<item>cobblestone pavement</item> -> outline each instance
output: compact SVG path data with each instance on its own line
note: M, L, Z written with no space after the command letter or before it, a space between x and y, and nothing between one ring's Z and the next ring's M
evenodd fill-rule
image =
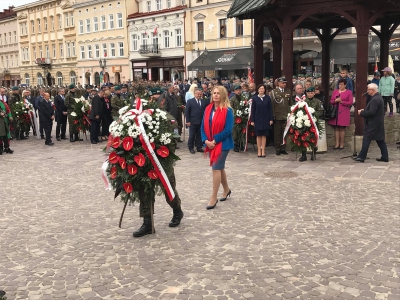
M123 204L119 200L113 201L113 193L104 190L99 170L104 159L101 149L105 144L91 145L87 140L81 143L59 142L53 147L46 147L43 141L32 138L28 140L11 142L14 154L0 156L0 288L5 290L9 299L256 299L400 299L399 258L400 202L400 152L394 144L389 145L390 163L377 163L374 158L379 157L376 145L372 145L369 154L370 160L363 164L354 164L350 158L344 159L339 158L351 154L350 150L334 151L319 155L317 161L297 162L295 153L277 157L272 147L267 147L267 158L257 158L254 152L228 154L227 172L232 194L226 202L218 203L216 209L209 211L205 209L211 190L211 172L207 162L201 154L191 155L182 143L178 153L182 159L176 166L177 186L182 199L185 216L178 228L167 227L172 213L162 197L157 197L155 220L156 234L133 239L131 233L141 225L137 205L128 207L120 230L118 223Z

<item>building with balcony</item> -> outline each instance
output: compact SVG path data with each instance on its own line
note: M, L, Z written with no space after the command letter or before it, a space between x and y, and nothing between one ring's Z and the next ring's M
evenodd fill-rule
M70 1L66 0L41 0L14 8L17 14L18 35L19 35L20 67L21 83L34 86L45 85L65 85L79 82L76 73L76 62L74 12Z
M75 18L77 49L78 63L78 72L83 84L100 85L107 82L116 83L124 83L130 81L130 65L129 61L127 27L127 12L137 11L137 6L136 1L126 0L77 0L73 6L75 10Z
M18 44L19 38L17 32L18 32L17 25L17 13L13 9L13 7L9 7L9 8L0 13L0 86L8 87L16 85L19 85L21 80L20 76L19 59L19 48Z
M130 53L129 58L132 65L132 78L136 80L143 79L151 80L155 81L160 80L172 80L178 78L183 79L185 70L184 54L184 31L185 13L184 11L187 7L184 0L137 0L139 6L138 12L132 13L128 16L128 29L130 41L129 45Z
M209 0L197 0L195 1L190 1L190 5L185 11L186 15L185 26L185 64L188 77L213 77L217 76L226 77L241 76L247 73L248 66L253 67L252 42L253 25L251 20L227 19L227 13L233 1Z

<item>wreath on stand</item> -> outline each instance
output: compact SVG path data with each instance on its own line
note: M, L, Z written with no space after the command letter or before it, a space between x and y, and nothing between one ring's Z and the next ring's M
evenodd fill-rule
M89 118L90 110L91 107L89 101L82 97L80 98L74 98L75 100L74 111L70 114L73 118L73 132L82 132L86 137L86 132L90 132L90 127L91 123Z

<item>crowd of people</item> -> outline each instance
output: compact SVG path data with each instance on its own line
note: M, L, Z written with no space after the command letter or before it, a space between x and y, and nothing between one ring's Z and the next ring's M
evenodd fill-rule
M92 144L108 140L109 126L114 119L118 118L120 108L133 104L138 97L151 101L157 98L156 102L176 119L178 124L178 132L181 136L184 129L189 129L188 146L189 153L203 152L204 143L201 138L201 124L206 107L212 102L212 91L215 86L225 87L235 117L240 103L243 99L252 103L248 121L254 128L256 139L258 157L265 157L265 146L273 143L276 155L288 155L287 146L282 142L288 114L290 107L299 101L307 101L314 106L318 103L318 113L321 117L327 107L323 107L325 97L329 97L330 103L337 111L336 117L327 122L334 127L335 137L334 150L344 150L345 128L350 125L350 111L353 101L355 75L345 69L339 73L331 75L329 92L322 90L320 73L314 76L307 74L292 77L293 90L286 88L286 77L275 78L263 78L263 84L257 86L246 77L230 79L221 77L168 81L150 81L142 80L134 83L115 85L108 83L101 86L82 85L26 87L0 88L0 153L14 153L10 148L10 139L27 139L30 132L45 140L45 144L50 146L54 145L51 135L53 123L57 122L55 135L57 141L67 140L67 122L70 142L82 141L82 128L76 127L75 108L75 99L84 97L90 108L84 112L90 129L90 140ZM384 100L384 111L389 107L388 117L393 116L393 97L396 102L396 111L400 114L400 75L393 76L391 68L382 69L382 76L377 72L371 82L378 86L378 91ZM26 107L26 119L28 127L19 126L21 117L12 112L16 103L23 103ZM239 139L238 134L234 132L234 151L238 152L245 148ZM307 159L302 155L301 162ZM314 152L311 159L315 158Z

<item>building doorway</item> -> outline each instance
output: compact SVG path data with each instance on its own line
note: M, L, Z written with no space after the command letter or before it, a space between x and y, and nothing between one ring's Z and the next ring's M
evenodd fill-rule
M105 83L109 82L109 77L110 79L109 74L108 72L107 72L104 73L103 82Z
M120 82L120 74L121 73L117 72L115 74L115 84L120 84L121 80Z
M85 83L86 85L90 85L90 80L91 74L88 72L86 72L85 75Z
M159 68L155 67L151 68L151 79L152 81L156 81L159 80Z
M100 85L100 76L98 72L95 72L94 77L95 75L95 85L99 87Z
M170 70L168 69L164 69L163 72L163 79L169 81L171 81L170 72Z
M48 86L52 86L53 84L52 79L52 77L49 71L46 76L47 84Z

